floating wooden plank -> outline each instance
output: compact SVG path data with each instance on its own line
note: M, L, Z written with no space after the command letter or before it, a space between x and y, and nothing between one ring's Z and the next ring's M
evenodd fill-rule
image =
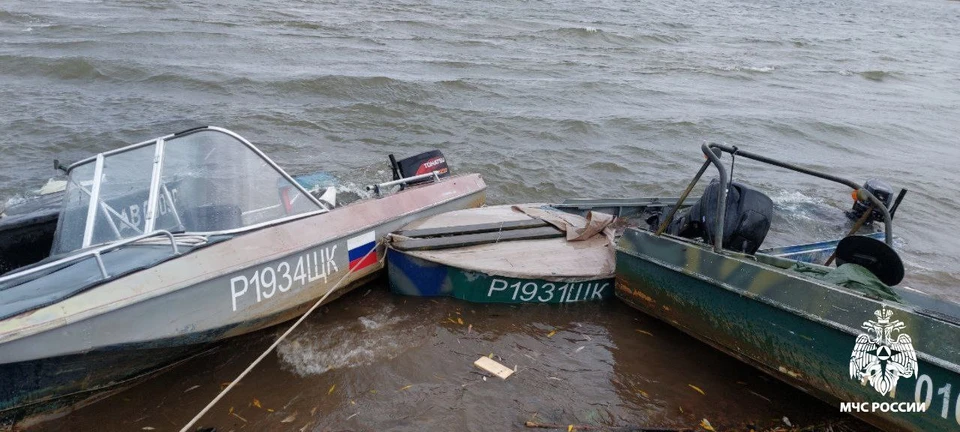
M526 220L519 220L490 223L467 225L455 226L398 231L399 235L415 238L431 237L447 235L458 235L519 229L533 228L547 226L548 224L542 220L530 218Z
M513 370L488 357L484 356L475 361L474 365L483 370L493 374L505 380L514 372Z
M552 226L536 228L521 229L444 237L428 238L419 238L396 240L392 243L392 247L398 250L434 250L463 247L505 241L555 238L564 236L563 232Z

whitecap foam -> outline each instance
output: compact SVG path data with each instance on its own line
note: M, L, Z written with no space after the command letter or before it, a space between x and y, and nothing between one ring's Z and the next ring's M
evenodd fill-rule
M280 344L277 351L282 367L301 376L322 374L332 369L353 368L392 359L420 343L419 335L421 328L403 325L409 317L392 314L394 308L388 308L375 314L358 318L356 321L331 327L319 323L308 326L296 336Z

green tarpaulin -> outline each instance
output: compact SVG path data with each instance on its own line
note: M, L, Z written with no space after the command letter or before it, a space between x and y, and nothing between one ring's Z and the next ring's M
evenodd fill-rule
M802 273L819 280L862 292L870 297L900 302L900 296L890 287L881 282L874 274L864 267L857 264L847 263L833 269L820 266L812 266L798 261L790 270Z

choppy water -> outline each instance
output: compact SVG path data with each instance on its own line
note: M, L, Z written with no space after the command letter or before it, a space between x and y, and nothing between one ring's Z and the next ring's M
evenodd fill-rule
M357 1L3 1L0 12L0 202L36 188L52 176L51 159L70 160L200 123L226 126L246 136L294 173L324 169L350 181L363 182L355 170L394 153L407 154L430 148L443 149L456 170L484 173L492 202L550 201L568 197L677 195L702 160L698 145L704 140L721 141L862 180L875 176L910 190L895 227L912 287L943 295L959 288L960 176L960 2L943 0L669 1ZM820 215L849 206L849 192L841 187L773 169L738 162L737 177L773 192L789 240L834 238L844 220ZM335 340L301 340L305 348L336 348ZM571 311L573 322L586 322L589 312ZM369 331L343 321L347 334Z

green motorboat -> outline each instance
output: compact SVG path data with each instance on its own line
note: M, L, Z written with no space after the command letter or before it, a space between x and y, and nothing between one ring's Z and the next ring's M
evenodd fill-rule
M730 355L866 421L887 430L947 431L960 429L960 305L904 286L892 288L903 279L903 265L892 248L891 195L842 178L719 144L703 144L707 159L680 199L681 204L711 164L719 171L719 180L710 185L701 200L682 211L671 211L651 229L629 228L616 244L616 295L631 306L664 321ZM730 180L720 158L722 152L843 184L855 191L862 214L858 223L875 218L884 224L884 241L854 235L845 238L837 246L837 267L802 263L757 252L769 227L770 213L765 195Z

